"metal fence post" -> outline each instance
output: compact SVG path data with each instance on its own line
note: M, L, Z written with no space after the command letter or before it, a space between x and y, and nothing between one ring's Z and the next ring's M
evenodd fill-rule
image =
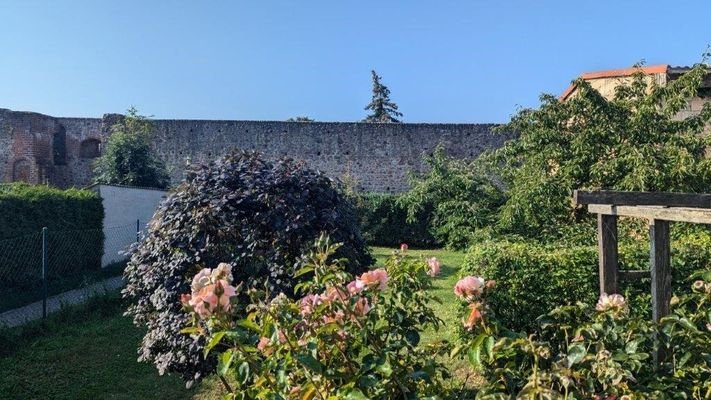
M137 219L136 222L136 242L139 242L140 240L140 219Z
M42 283L43 287L42 289L43 293L42 310L42 317L46 319L47 313L47 274L48 254L47 231L47 227L43 227L42 230Z

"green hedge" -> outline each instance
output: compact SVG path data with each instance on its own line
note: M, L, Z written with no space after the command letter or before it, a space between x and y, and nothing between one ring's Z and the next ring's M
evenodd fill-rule
M391 247L406 243L410 246L421 248L431 248L441 246L430 232L430 213L422 212L415 223L406 223L407 212L398 202L398 196L389 194L360 194L355 201L360 220L362 233L369 245Z
M490 307L506 325L516 330L533 329L537 317L562 304L572 304L578 301L595 304L599 292L597 247L565 244L544 244L525 241L503 241L499 242L487 242L472 246L465 257L464 273L476 275L497 281L497 287L488 298ZM705 229L696 229L672 236L672 251L673 291L688 290L689 284L685 280L692 271L711 269L711 234ZM650 316L650 278L631 281L620 281L620 290L628 299L634 313ZM634 270L647 269L649 264L649 244L643 238L620 246L620 268Z
M48 227L48 278L65 278L70 275L100 268L103 251L103 235L102 228L104 213L100 197L94 192L76 189L62 190L48 187L14 183L0 185L0 286L16 288L23 285L36 285L41 269L42 246L41 231L43 227Z

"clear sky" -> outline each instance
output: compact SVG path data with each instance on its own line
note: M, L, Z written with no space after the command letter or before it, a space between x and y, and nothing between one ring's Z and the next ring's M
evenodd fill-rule
M358 121L365 116L364 106L370 101L370 70L375 68L391 91L391 98L400 106L405 122L504 122L519 107L536 106L540 92L559 94L580 72L629 66L639 61L683 65L697 62L711 40L711 1L601 0L594 1L466 0L455 1L375 0L196 1L0 0L0 108L35 111L56 116L99 116L135 105L142 113L167 118L282 120L302 114L322 121Z

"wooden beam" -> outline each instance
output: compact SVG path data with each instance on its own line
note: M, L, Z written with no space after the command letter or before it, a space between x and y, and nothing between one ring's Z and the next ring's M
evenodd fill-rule
M619 279L632 280L647 278L651 277L650 271L646 270L624 270L619 272Z
M649 226L650 237L651 245L650 249L651 271L652 317L654 322L659 322L659 320L670 313L671 289L671 282L672 278L670 260L670 247L669 222L660 220L653 220ZM654 357L656 362L660 362L664 361L667 355L666 349L659 348Z
M599 263L599 276L600 294L605 293L609 294L618 293L618 240L617 217L610 215L598 215L598 241Z
M687 222L706 224L711 224L711 210L694 208L669 208L649 206L625 206L603 205L592 204L588 206L588 212L606 215L627 216L668 221Z
M589 191L575 190L573 195L575 204L580 205L602 204L622 206L629 206L636 205L678 207L697 208L711 209L711 194L687 193L651 192L629 192L607 191Z

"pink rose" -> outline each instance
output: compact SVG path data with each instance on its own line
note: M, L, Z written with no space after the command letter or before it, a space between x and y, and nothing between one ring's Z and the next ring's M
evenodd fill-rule
M348 290L341 287L332 286L327 289L325 294L324 299L331 302L338 301L343 301L347 300L350 296L350 294Z
M385 269L380 268L375 270L367 272L361 275L356 286L364 288L367 287L375 287L377 286L379 290L385 290L387 286L388 275Z
M192 281L191 288L193 293L197 292L205 286L211 283L211 270L208 268L204 268L195 275Z
M261 337L257 345L257 349L261 351L263 351L268 347L270 343L270 339L266 337Z
M355 280L349 283L348 283L346 287L348 291L351 295L354 294L360 293L363 289L364 287L358 285L358 280Z
M211 279L214 281L221 280L225 280L231 283L232 281L232 268L230 264L225 263L221 263L211 272Z
M318 306L323 303L323 298L319 295L310 294L300 299L299 303L301 315L307 317L313 313L314 309Z
M236 295L236 288L232 286L225 280L218 280L215 285L215 294L219 299L219 304L223 311L229 311L231 307L231 298Z
M618 294L607 295L606 293L602 293L598 301L596 306L596 310L603 312L609 310L613 311L618 312L626 310L626 303L624 297Z
M469 301L482 295L483 289L485 285L485 280L480 277L468 276L463 278L456 283L454 288L454 292L458 297L463 298Z
M236 295L236 288L230 285L224 280L218 280L216 283L203 286L197 292L193 292L188 301L189 304L201 318L206 318L218 311L229 311L231 307L230 299ZM187 296L181 296L181 301L189 298Z
M440 272L441 264L439 260L435 257L427 258L427 262L429 267L428 275L432 277L433 277L437 276Z
M402 243L400 246L400 250L401 252L405 252L407 251L409 247L406 243Z

